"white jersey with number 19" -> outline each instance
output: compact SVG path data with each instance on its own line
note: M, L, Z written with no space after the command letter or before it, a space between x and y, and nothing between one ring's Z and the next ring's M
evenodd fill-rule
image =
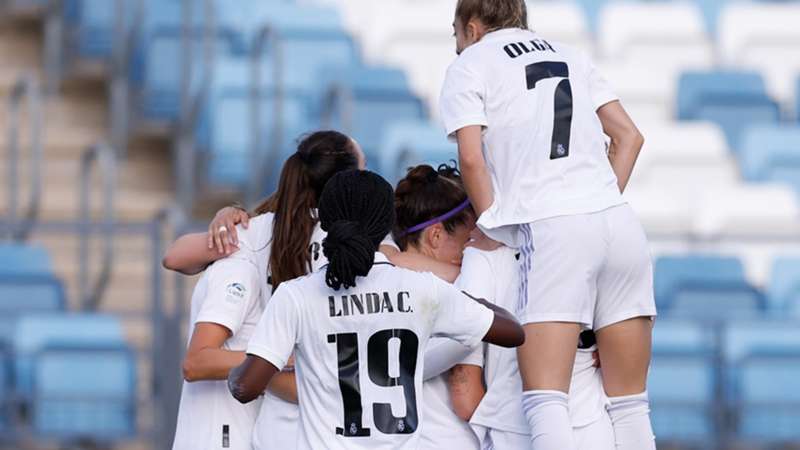
M476 125L484 127L483 151L492 180L495 201L477 222L487 233L513 247L521 243L514 226L558 216L597 212L624 203L607 156L605 137L596 110L617 98L587 56L576 49L540 37L532 31L514 28L490 32L477 43L465 49L448 69L441 97L441 114L449 136L462 128Z
M476 346L490 329L494 316L492 311L467 297L454 287L428 273L418 273L392 266L382 254L375 253L375 263L368 276L357 278L357 287L335 291L326 286L324 270L281 284L273 296L248 346L247 353L261 357L281 369L295 350L301 425L298 435L298 449L416 449L419 443L424 352L430 335L450 337L468 346Z

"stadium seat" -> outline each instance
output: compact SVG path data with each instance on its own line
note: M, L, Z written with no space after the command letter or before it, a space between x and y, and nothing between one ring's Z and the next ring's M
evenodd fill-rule
M800 21L800 6L795 2L762 2L751 2L732 3L725 7L719 18L719 28L718 45L722 62L729 66L750 68L762 72L767 80L771 95L783 102L790 102L795 78L800 68L800 29L797 25Z
M597 66L600 74L609 82L613 92L617 95L628 113L637 124L645 122L671 122L674 116L673 107L677 84L678 74L634 62L628 63L623 63L612 61L597 61Z
M631 185L624 193L625 200L630 204L650 236L687 236L691 231L694 217L692 205L684 195L666 190L662 187L647 183L637 176L635 170Z
M95 314L38 314L24 316L19 319L16 326L12 346L14 358L14 376L17 392L25 399L29 399L34 392L34 373L36 356L47 346L66 346L101 347L125 343L122 328L118 319L111 316Z
M49 274L18 274L14 275L0 274L0 347L8 347L13 336L17 319L24 314L63 311L66 303L63 285L59 279Z
M762 294L746 281L741 261L732 257L689 255L685 256L662 256L655 261L655 293L658 306L667 314L707 319L757 315L765 310L765 301Z
M796 349L792 351L764 349L753 353L742 360L736 368L734 405L738 418L738 435L745 440L772 443L787 443L800 439L800 391L786 387L793 386L800 375L800 351Z
M779 122L780 112L778 104L768 96L761 75L755 72L688 72L680 76L677 105L677 116L679 120L706 120L719 124L725 132L731 149L736 153L740 148L741 131L746 127L754 124Z
M578 4L571 2L541 2L527 1L529 27L543 37L576 47L587 52L591 51L591 37L589 24L585 13Z
M48 345L36 354L33 373L34 387L31 409L33 429L37 435L50 438L90 440L94 442L113 442L136 434L136 365L134 353L124 345L96 344L92 346Z
M666 354L687 354L692 353L705 354L712 354L718 351L714 328L693 319L659 318L654 325L652 347L653 353Z
M740 158L743 176L749 181L762 182L768 181L785 183L800 193L800 126L758 125L747 129L744 134Z
M713 58L711 42L705 30L701 12L693 3L684 2L608 2L600 13L598 34L600 50L604 57L616 61L629 61L673 73L690 68L708 68Z
M795 192L789 186L769 184L746 184L730 187L713 186L700 192L696 199L694 233L705 238L739 237L746 236L795 237L800 233L800 209Z
M800 258L786 256L777 258L772 265L769 283L768 282L767 293L768 305L770 309L776 316L783 315L788 312L795 316L800 316Z
M37 245L33 245L10 243L0 243L0 274L10 275L31 274L52 274L53 270L50 256L46 249Z
M695 192L709 186L729 186L739 182L739 171L735 160L730 152L724 135L716 124L703 122L636 122L645 138L645 143L638 159L631 181L633 185L663 186L667 183L674 186L674 190L687 190Z
M397 122L391 124L386 131L379 151L380 159L380 173L394 185L405 175L408 168L421 164L429 164L434 167L452 160L458 161L458 155L456 145L448 140L441 128L426 122Z
M377 153L386 128L391 122L424 119L425 109L421 101L409 91L405 75L400 70L378 67L353 67L332 72L328 76L331 87L339 93L338 97L339 101L333 102L329 112L325 116L323 126L340 129L352 136L360 143L367 157L367 164L379 164L380 158Z

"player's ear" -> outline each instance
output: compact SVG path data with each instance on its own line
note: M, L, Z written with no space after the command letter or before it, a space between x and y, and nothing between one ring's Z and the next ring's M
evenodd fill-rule
M437 223L426 228L423 234L423 238L428 247L432 249L437 249L441 246L443 239L445 230L441 223Z
M478 42L486 33L486 28L480 20L476 18L471 18L468 22L465 28L465 35L469 42Z

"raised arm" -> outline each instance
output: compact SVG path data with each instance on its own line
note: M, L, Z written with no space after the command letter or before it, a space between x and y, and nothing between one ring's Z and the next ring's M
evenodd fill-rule
M245 211L236 207L226 207L219 211L210 224L208 232L187 234L180 237L168 248L162 261L162 265L167 269L179 272L188 275L194 275L200 273L209 265L215 261L230 255L238 250L238 237L236 225L241 224L246 229L249 223L249 217Z
M430 257L418 253L396 252L387 256L392 263L399 267L419 272L430 272L446 282L453 283L458 278L460 271L460 267L455 264L442 262Z
M490 309L494 312L494 319L488 331L483 339L484 342L508 348L517 347L523 344L525 340L525 334L522 327L514 316L506 310L494 304L482 299L474 297L465 292L464 294Z
M224 326L213 323L198 323L195 327L182 367L184 379L189 382L204 380L226 380L232 368L241 364L245 358L245 353L241 351L229 351L222 348L223 344L231 335L230 331Z
M633 170L634 166L644 142L644 138L624 109L619 101L613 101L600 107L597 112L603 127L604 133L610 137L611 141L608 152L608 156L612 167L617 177L620 192L624 192Z
M493 190L490 177L482 151L482 126L474 125L459 129L456 134L458 147L460 170L465 187L473 207L479 216L493 204Z
M298 403L297 384L294 370L289 368L285 368L276 374L269 383L268 390L270 392L279 398L287 402L296 404Z

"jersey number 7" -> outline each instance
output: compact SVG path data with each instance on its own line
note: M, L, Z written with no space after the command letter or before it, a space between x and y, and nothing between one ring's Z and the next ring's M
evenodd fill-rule
M367 344L368 356L367 362L369 378L375 384L382 387L402 386L406 407L406 416L396 418L391 411L391 405L387 403L372 403L373 422L378 429L385 434L409 434L414 432L418 425L418 418L414 377L416 369L419 341L417 336L413 331L406 329L385 329L377 332L370 337ZM344 409L344 427L336 427L336 434L351 437L370 436L371 429L363 427L362 417L363 411L359 370L358 334L354 333L328 334L327 339L329 343L336 343L337 350L339 383ZM398 377L390 376L389 351L389 342L394 338L399 340L398 363Z
M554 107L554 121L552 134L550 160L568 157L569 153L573 108L572 88L569 79L569 70L567 64L563 62L552 62L548 61L531 64L525 67L528 91L534 89L539 81L552 78L565 78L558 83L555 90Z

